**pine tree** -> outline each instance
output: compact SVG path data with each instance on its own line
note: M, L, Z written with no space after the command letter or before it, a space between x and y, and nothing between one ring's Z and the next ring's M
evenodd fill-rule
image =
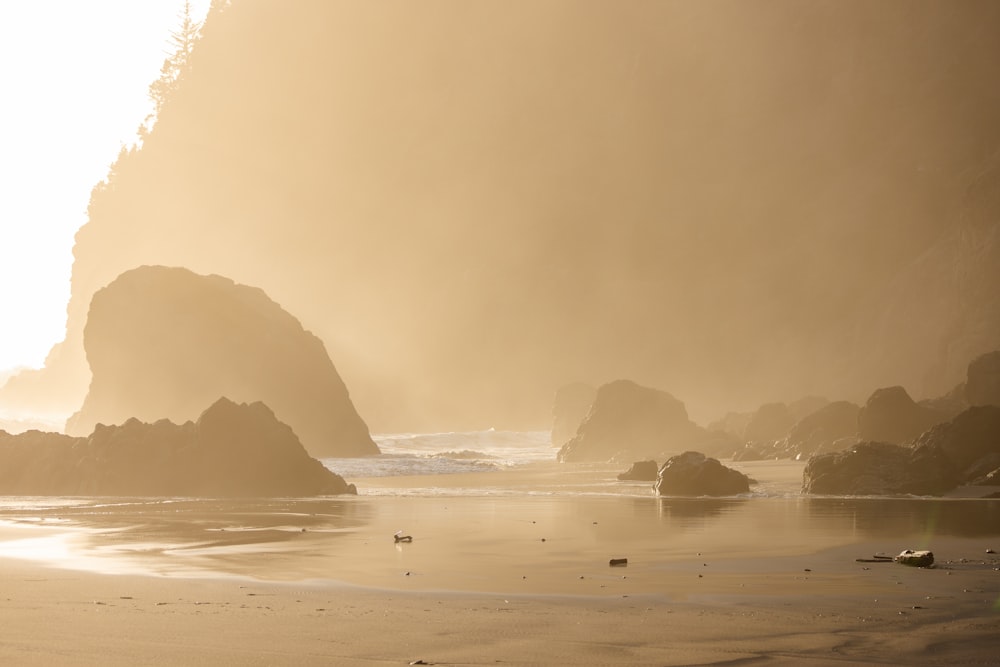
M172 48L162 66L160 77L150 86L149 95L154 104L154 111L145 123L146 131L151 128L172 93L178 89L190 66L191 55L199 38L202 24L193 19L190 0L186 0L179 16L180 26L171 32L169 42Z

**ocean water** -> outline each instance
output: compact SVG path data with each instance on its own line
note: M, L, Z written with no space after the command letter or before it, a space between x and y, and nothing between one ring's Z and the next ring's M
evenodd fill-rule
M558 448L552 446L549 431L516 432L491 430L484 431L419 434L413 433L378 435L372 436L382 452L380 456L360 458L329 458L321 459L325 466L347 479L390 477L421 475L440 475L494 471L514 468L536 463L555 462Z
M1000 500L824 497L801 496L802 463L793 461L726 462L757 480L750 494L725 498L657 498L650 483L617 481L621 465L558 462L547 432L487 431L468 433L402 434L375 437L383 453L376 457L322 460L328 467L358 485L359 495L310 498L112 498L0 497L0 556L43 562L58 567L116 573L148 573L191 576L227 574L268 579L326 579L393 588L409 571L424 576L422 586L448 588L458 575L476 580L461 586L493 590L497 573L506 571L517 585L527 555L538 576L563 574L567 564L583 568L606 563L609 555L628 554L630 560L657 568L702 567L701 553L725 554L737 546L742 554L771 557L857 543L849 557L912 548L950 549L941 555L950 559L1000 547ZM444 554L469 571L441 573ZM392 538L399 529L418 537L403 549ZM967 539L970 551L955 552L945 538ZM489 566L478 566L486 553Z

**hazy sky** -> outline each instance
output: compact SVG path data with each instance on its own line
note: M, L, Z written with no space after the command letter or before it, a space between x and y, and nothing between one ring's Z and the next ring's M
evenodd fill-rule
M91 187L103 179L123 144L132 144L137 128L150 111L147 87L158 75L169 46L169 34L178 24L184 0L57 0L45 2L4 0L0 34L0 78L3 82L4 103L0 108L0 325L0 375L15 366L41 366L50 347L64 337L74 234L85 221ZM205 15L210 0L192 0L192 11L199 19Z

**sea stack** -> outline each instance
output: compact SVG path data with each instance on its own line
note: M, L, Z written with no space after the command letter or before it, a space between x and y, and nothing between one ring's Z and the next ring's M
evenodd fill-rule
M88 435L97 423L120 424L133 417L151 423L164 418L179 423L197 418L204 408L223 395L236 402L265 402L279 419L291 427L309 453L316 457L352 457L378 454L378 450L325 349L324 343L260 290L217 275L202 276L183 268L144 266L124 273L93 296L84 335L84 343L93 378L81 409L69 419L65 430L72 435Z

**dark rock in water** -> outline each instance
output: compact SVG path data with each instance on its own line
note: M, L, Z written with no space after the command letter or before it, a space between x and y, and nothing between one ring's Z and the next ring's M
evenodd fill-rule
M559 388L555 394L552 411L553 421L551 433L552 444L560 447L575 436L581 424L587 416L596 396L596 389L588 384L577 382Z
M967 379L965 386L965 397L970 405L995 405L1000 406L1000 351L994 351L977 357L969 364Z
M309 456L290 427L279 421L264 403L238 405L227 399L220 399L202 413L197 421L179 425L164 419L149 425L133 418L118 426L98 425L89 437L75 437L34 431L16 436L0 433L0 495L95 495L244 497L303 496L356 493L356 488Z
M844 451L821 454L810 458L803 472L803 493L837 495L921 495L940 494L954 487L958 481L942 453L927 449L919 459L914 459L914 448L891 443L866 441Z
M615 458L633 461L657 456L666 452L683 450L706 436L705 431L689 420L684 404L666 392L641 386L629 380L619 380L600 387L586 419L580 426L576 435L559 449L558 458L562 462L585 461L605 461Z
M656 481L658 474L658 465L655 460L648 460L646 461L640 461L633 463L629 470L618 475L617 479L623 481Z
M959 476L959 483L971 483L987 475L1000 466L1000 406L982 405L972 407L948 422L936 425L917 439L915 443L916 451L928 448L935 448L941 451Z
M932 410L922 407L913 401L902 386L877 389L868 399L858 414L858 439L883 442L908 443L935 424L946 420L946 416Z
M787 405L783 403L769 403L761 405L751 418L744 431L743 436L744 440L754 442L772 442L783 437L792 426L794 422Z
M913 445L907 446L873 442L864 442L847 451L816 456L809 460L804 471L803 488L804 493L862 495L894 495L898 494L939 495L964 485L983 483L1000 464L1000 406L978 406L970 408L950 421L935 426L920 436Z
M145 266L124 273L93 297L83 339L93 376L83 407L67 422L67 432L78 436L90 433L96 423L115 424L134 417L150 423L163 418L179 423L196 418L203 407L223 395L242 402L264 401L280 419L292 427L307 450L315 456L334 457L373 455L379 452L319 338L303 329L299 322L261 291L218 276L201 276L185 269Z
M717 459L707 457L699 452L689 451L669 458L659 471L654 488L658 495L703 496L726 496L749 492L749 479L745 474L722 465Z

